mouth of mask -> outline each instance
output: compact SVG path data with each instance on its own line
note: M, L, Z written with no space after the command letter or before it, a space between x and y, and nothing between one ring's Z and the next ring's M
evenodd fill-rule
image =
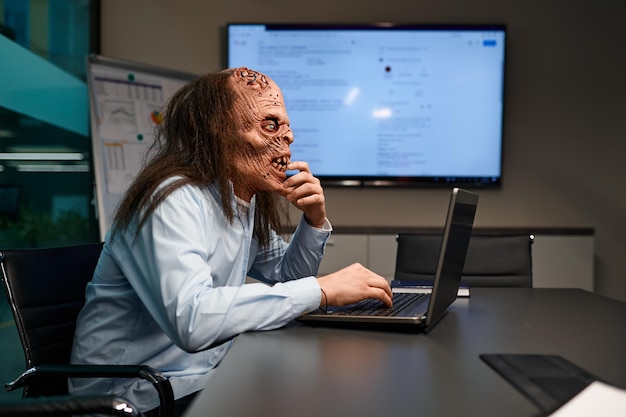
M287 171L287 167L290 162L290 160L288 156L282 156L277 158L272 161L272 166L276 169L282 172L286 172Z

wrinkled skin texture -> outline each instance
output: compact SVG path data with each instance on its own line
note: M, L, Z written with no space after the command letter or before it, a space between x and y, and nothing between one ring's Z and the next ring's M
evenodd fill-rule
M289 146L293 141L293 135L281 92L277 85L270 79L264 75L252 70L240 68L235 70L232 76L233 87L239 93L235 111L247 120L246 131L241 133L245 141L240 148L241 153L236 156L236 165L241 178L235 186L239 197L248 200L258 190L282 192L282 184L286 177L285 173L291 157Z

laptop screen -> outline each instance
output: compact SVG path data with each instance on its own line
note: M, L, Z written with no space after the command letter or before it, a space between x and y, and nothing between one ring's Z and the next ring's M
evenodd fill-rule
M442 251L439 255L431 299L427 315L427 326L431 326L442 317L448 307L456 298L471 234L478 199L478 195L464 190L455 188L449 205L446 224L442 240Z

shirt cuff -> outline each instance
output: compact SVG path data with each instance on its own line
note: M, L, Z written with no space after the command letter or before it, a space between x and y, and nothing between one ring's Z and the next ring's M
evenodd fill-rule
M328 218L325 218L323 225L320 227L316 227L312 225L307 221L305 216L303 215L301 219L300 223L303 224L307 225L310 229L322 232L328 233L333 231L333 227Z
M317 228L325 232L332 232L333 228L328 218L325 218L323 225L319 228Z
M297 316L316 310L320 306L321 300L321 288L316 278L314 277L307 277L287 282L286 285L288 286L294 311Z

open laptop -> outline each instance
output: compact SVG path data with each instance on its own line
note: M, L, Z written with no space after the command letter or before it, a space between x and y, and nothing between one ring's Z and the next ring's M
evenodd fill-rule
M421 332L428 331L444 316L452 302L456 300L473 225L479 195L455 187L451 194L435 276L431 293L394 293L394 305L392 309L386 308L379 300L365 300L349 306L339 307L329 306L325 313L319 309L298 318L299 322L309 325L384 330Z

